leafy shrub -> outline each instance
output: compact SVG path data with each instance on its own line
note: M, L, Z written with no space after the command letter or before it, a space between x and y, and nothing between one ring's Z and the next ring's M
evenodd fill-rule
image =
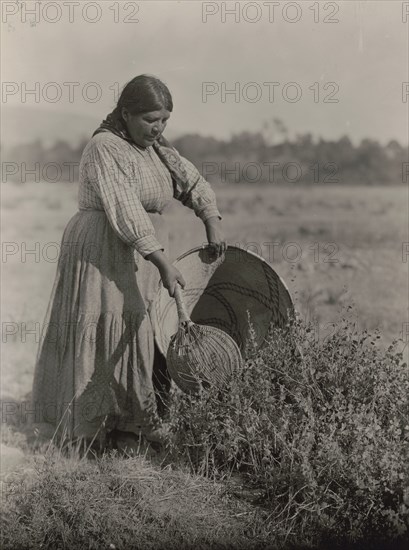
M317 341L313 327L298 320L291 321L285 330L272 330L263 349L257 349L254 340L249 358L224 391L211 388L194 395L186 395L175 389L171 402L170 416L175 439L172 448L176 460L188 461L194 471L212 477L235 473L263 491L263 504L268 510L269 521L278 541L312 546L329 544L343 548L347 545L365 543L365 548L377 547L381 542L402 541L407 537L409 522L409 379L407 367L395 341L386 351L376 346L379 336L359 332L349 319L343 318L334 334L323 342Z

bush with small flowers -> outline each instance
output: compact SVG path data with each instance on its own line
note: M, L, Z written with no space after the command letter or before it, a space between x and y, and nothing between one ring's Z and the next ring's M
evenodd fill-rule
M263 348L258 348L253 337L246 361L223 391L212 386L192 396L174 390L170 408L171 423L174 436L172 450L176 459L188 462L194 471L210 477L228 477L234 474L263 493L258 505L268 512L268 519L277 541L314 547L325 544L343 548L349 545L365 543L365 548L377 548L381 544L397 544L407 540L409 529L409 374L397 341L385 350L378 345L379 336L359 331L347 316L341 319L336 331L322 342L317 340L314 327L294 318L284 329L272 329Z

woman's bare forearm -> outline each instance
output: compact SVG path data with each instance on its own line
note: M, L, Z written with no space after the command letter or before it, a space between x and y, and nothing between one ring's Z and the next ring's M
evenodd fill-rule
M146 259L153 263L158 269L161 272L166 269L168 269L171 265L171 264L165 253L161 250L158 250L146 256Z
M218 217L220 216L213 216L209 218L204 222L204 223L206 227L209 226L220 226L221 224L221 219Z
M163 285L168 291L170 296L174 296L175 287L178 282L184 289L186 283L183 276L175 266L173 266L163 251L159 250L149 254L146 258L154 264L158 268Z

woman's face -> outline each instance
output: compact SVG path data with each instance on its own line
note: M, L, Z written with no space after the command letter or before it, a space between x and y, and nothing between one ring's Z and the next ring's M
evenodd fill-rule
M121 112L127 126L128 132L135 143L140 146L145 148L152 145L156 139L158 139L164 130L171 113L164 108L160 110L134 115L130 114L128 110L124 108Z

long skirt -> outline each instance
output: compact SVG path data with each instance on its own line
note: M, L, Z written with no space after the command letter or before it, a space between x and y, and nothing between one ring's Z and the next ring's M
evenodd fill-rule
M56 434L69 438L80 437L103 439L109 431L114 429L139 434L158 420L157 404L153 383L154 337L150 314L160 277L157 268L119 238L110 224L104 211L84 211L76 213L68 223L63 235L56 276L43 328L36 362L33 386L33 405L35 409L35 426L42 436L51 437ZM161 214L149 214L159 242L168 250L168 234Z

